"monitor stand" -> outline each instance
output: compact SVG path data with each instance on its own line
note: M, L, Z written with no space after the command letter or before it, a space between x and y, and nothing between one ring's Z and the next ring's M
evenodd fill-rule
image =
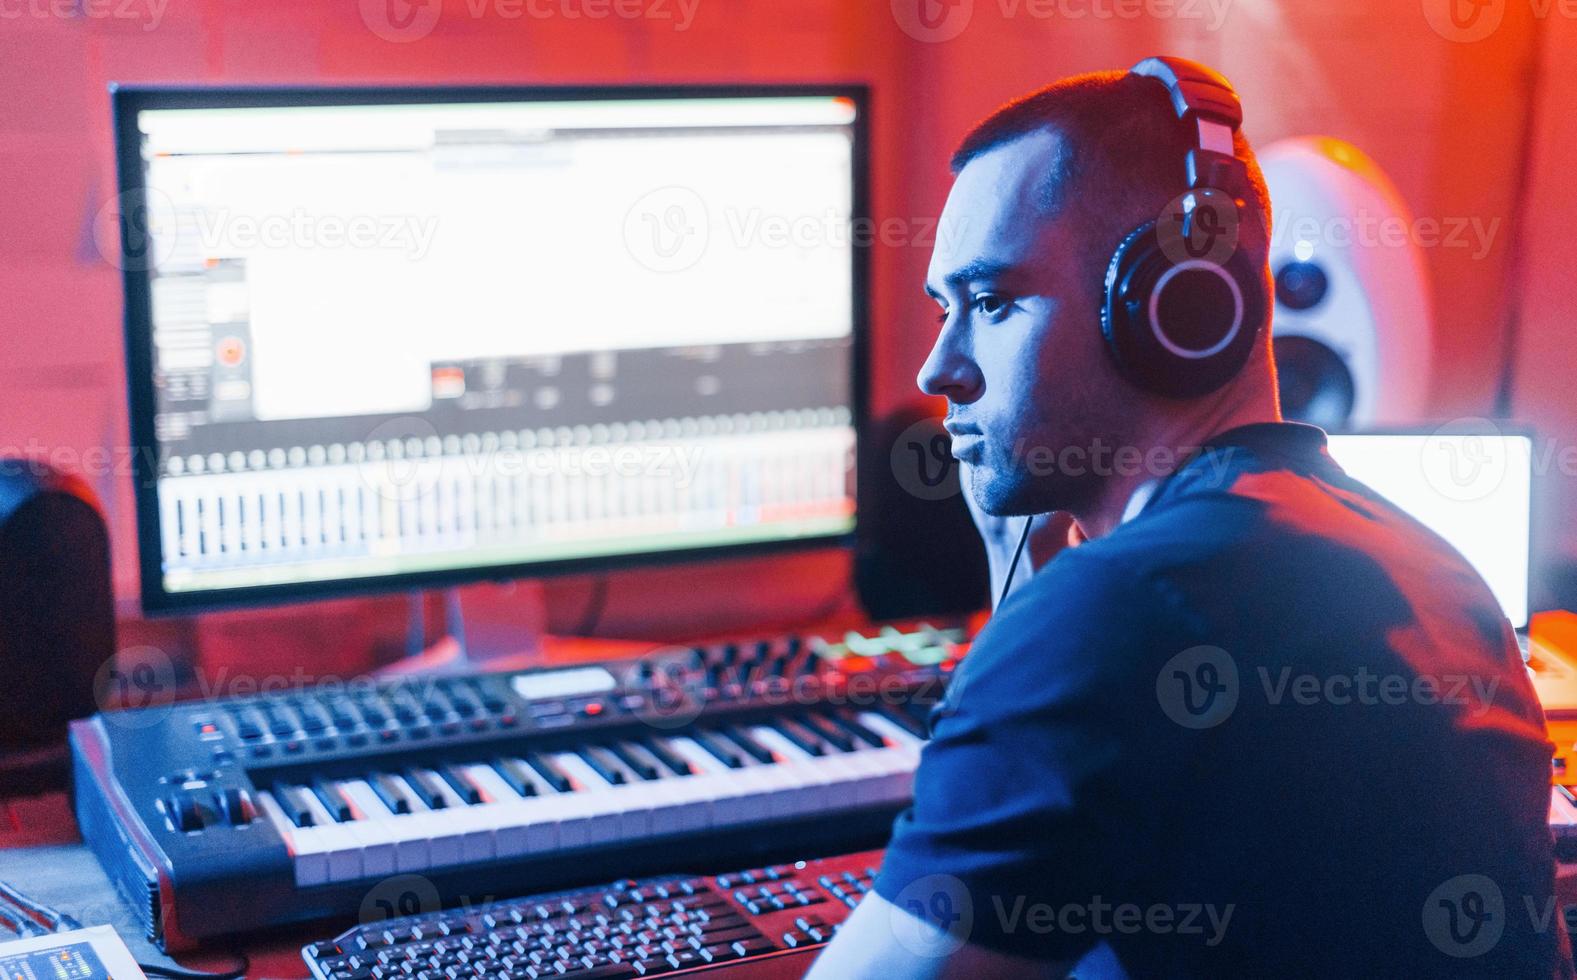
M378 676L447 675L535 668L576 661L624 659L641 656L659 645L651 642L549 635L542 582L528 579L513 584L512 596L519 604L509 623L482 627L473 621L468 631L460 588L442 589L443 629L437 640L428 640L427 592L411 592L405 657L376 671Z

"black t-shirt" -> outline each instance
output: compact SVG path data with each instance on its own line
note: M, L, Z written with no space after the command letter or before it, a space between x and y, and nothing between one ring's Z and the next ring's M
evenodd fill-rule
M1218 437L1166 482L1138 514L1106 536L1061 554L1004 603L975 642L932 720L933 732L917 770L914 806L900 817L875 888L898 907L950 930L951 938L1037 959L1083 960L1079 976L1458 976L1550 977L1563 971L1548 814L1551 746L1510 625L1480 576L1443 540L1338 468L1318 428L1284 422L1242 427Z

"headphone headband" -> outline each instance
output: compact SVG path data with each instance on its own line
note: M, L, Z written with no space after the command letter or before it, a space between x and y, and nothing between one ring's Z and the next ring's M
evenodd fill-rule
M1171 104L1180 121L1194 123L1197 133L1196 149L1190 151L1187 161L1189 189L1213 187L1230 189L1236 195L1244 168L1235 155L1234 137L1242 122L1242 109L1240 99L1228 80L1217 71L1197 62L1175 57L1151 57L1140 62L1130 69L1130 74L1155 79L1166 86Z

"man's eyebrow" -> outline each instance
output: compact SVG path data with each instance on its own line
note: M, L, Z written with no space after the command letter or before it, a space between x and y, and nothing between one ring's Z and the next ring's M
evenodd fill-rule
M946 285L955 287L971 281L1000 278L1015 267L1009 264L981 259L976 259L950 273L943 279ZM939 301L943 298L928 282L924 287L926 294Z

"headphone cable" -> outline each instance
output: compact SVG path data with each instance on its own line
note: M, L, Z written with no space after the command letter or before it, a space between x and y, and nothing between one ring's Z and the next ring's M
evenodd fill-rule
M1011 587L1015 572L1026 545L1034 519L1036 515L1029 515L1025 521L1024 527L1017 545L996 604L998 609L1005 600Z

